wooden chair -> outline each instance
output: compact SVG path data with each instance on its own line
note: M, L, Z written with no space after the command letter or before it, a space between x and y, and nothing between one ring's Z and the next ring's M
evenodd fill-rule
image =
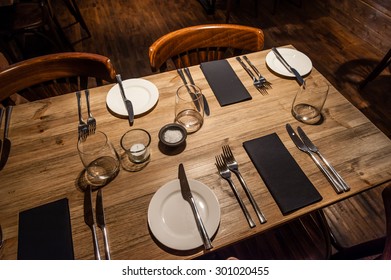
M382 193L383 202L385 210L386 224L386 236L372 240L352 246L347 248L343 247L338 244L334 246L338 248L338 252L332 255L330 259L359 259L373 257L377 259L386 260L391 260L391 185L385 187Z
M152 71L165 71L167 68L167 62L172 61L176 68L186 67L198 64L202 62L227 58L228 57L239 55L246 51L253 52L262 50L264 45L264 35L262 30L258 28L231 24L209 24L187 27L167 34L161 37L152 44L149 49L149 58Z
M36 2L19 2L12 5L0 8L0 33L4 52L6 52L8 59L14 62L26 59L33 56L31 52L38 52L41 50L36 50L38 45L42 48L42 45L49 47L55 52L68 51L74 51L62 30L58 28L53 18L50 6L46 1L38 1ZM31 42L39 42L39 44L32 45Z
M96 54L76 52L51 54L30 59L13 64L4 69L0 73L0 83L1 87L0 94L0 101L3 101L15 93L19 93L29 100L34 100L60 94L88 88L90 87L102 85L104 81L111 82L115 82L115 78L116 72L109 58Z

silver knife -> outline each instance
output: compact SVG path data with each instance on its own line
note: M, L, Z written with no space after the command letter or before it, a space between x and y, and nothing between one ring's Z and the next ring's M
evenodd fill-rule
M207 99L206 98L204 94L202 94L203 101L205 114L208 116L210 115L210 110ZM195 83L193 79L189 69L187 67L185 68L184 69L184 70L190 82L190 84L195 85Z
M92 232L93 238L93 243L94 249L95 259L99 260L101 259L98 242L97 237L96 228L93 214L92 201L92 191L90 186L89 185L85 191L84 198L84 218L85 222L90 228Z
M13 107L14 106L8 106L6 109L5 124L4 131L4 135L3 142L1 148L0 168L1 171L4 167L8 159L10 152L11 146L11 142L8 137L8 133L10 120ZM0 123L1 125L1 121Z
M319 150L308 137L305 133L301 127L298 127L298 132L305 145L309 148L309 150L317 154L329 169L334 176L338 181L345 192L350 190L350 188L345 181L340 175L334 168L324 157L320 152Z
M105 221L104 209L103 204L103 200L102 189L99 189L97 194L96 203L96 219L98 227L100 228L103 234L105 251L105 255L107 260L110 260L111 258L110 254L110 250L108 241L107 232Z
M181 69L177 69L177 71L179 75L182 80L183 83L186 87L188 92L193 100L196 100L197 98L193 92L188 88L190 87L187 87L188 84L185 77L183 73L183 70ZM200 111L200 104L196 101L194 101L194 103L198 111Z
M125 92L124 90L122 81L121 76L120 74L117 74L116 77L120 90L121 95L127 111L128 113L128 117L129 125L132 126L134 121L134 114L132 102L126 98Z
M290 137L297 147L300 150L308 154L330 182L332 185L337 194L339 194L343 192L343 190L339 184L329 172L323 166L319 161L309 149L302 141L290 125L291 124L286 124L286 129Z
M197 226L198 230L201 236L204 246L204 247L207 251L213 247L210 239L207 232L197 208L196 204L191 192L187 178L185 172L182 162L179 166L178 171L178 177L180 182L182 197L190 204Z
M277 58L289 72L294 74L296 78L300 85L302 85L305 83L304 80L297 70L289 65L283 57L275 47L272 47L272 50L274 54L275 54Z

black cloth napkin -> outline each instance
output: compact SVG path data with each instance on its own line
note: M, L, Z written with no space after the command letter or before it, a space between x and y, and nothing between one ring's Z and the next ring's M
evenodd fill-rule
M322 197L310 181L286 148L276 133L265 136L244 142L243 145L245 149L279 207L284 216L291 212L321 200Z
M74 254L68 200L69 199L65 198L33 208L19 213L18 256L18 260L69 260L74 259Z
M251 95L248 92L230 65L227 60L216 60L218 61L213 61L201 63L200 66L208 82L220 105L223 106L236 103L243 101L252 99Z

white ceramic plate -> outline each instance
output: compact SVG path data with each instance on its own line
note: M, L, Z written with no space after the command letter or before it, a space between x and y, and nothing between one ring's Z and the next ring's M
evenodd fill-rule
M125 92L126 97L132 102L135 117L146 112L152 108L157 102L159 97L159 93L157 88L154 84L147 80L143 79L128 79L123 81L123 85ZM118 115L126 117L128 114L122 98L118 83L109 90L106 100L107 105L111 111Z
M301 76L307 75L312 69L312 63L308 56L296 50L288 48L278 48L279 53L280 53L290 66L294 68L298 71ZM295 75L289 72L277 58L271 50L266 57L266 64L275 72L281 75L289 77L295 77Z
M148 222L150 229L155 237L164 245L170 248L178 250L189 250L194 249L203 245L203 243L197 228L191 208L188 202L184 200L181 194L180 184L178 178L164 185L155 193L150 202L148 210ZM220 207L216 196L207 186L200 182L195 180L189 179L188 181L199 212L209 236L212 237L217 231L220 221Z

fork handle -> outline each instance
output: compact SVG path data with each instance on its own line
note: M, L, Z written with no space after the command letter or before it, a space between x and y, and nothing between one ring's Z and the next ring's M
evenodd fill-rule
M83 122L81 110L81 95L80 91L78 91L76 92L77 100L78 109L79 123L82 124Z
M244 190L252 205L261 224L266 223L267 220L266 219L264 215L260 209L248 187L245 181L240 172L236 170L232 170L235 174L239 180Z
M258 76L260 79L261 75L261 74L255 66L248 58L247 56L243 56L243 57L245 60L253 70Z
M90 99L89 90L87 89L86 88L85 93L87 108L87 112L89 117L92 117L90 107Z
M245 205L238 192L236 187L231 179L227 178L227 182L228 181L239 204L245 216L250 227L251 228L255 227L255 224L250 215Z
M258 79L256 77L252 72L244 63L240 57L236 57L237 60L243 68L253 80L254 81Z

